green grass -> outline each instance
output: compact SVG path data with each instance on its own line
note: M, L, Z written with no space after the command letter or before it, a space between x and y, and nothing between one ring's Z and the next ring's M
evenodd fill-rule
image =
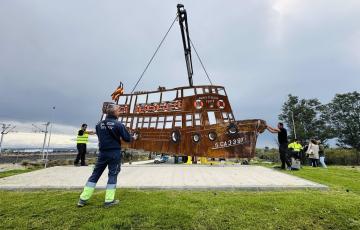
M1 172L0 173L0 178L8 177L11 176L23 173L25 173L36 170L35 168L27 168L25 169L17 169Z
M360 166L331 166L326 169L321 167L313 168L315 167L304 166L301 170L293 171L285 171L281 170L281 172L287 173L296 176L329 186L333 190L343 191L350 192L354 192L360 195ZM255 165L258 165L275 169L275 170L279 170L279 164L271 163L256 162Z
M289 173L330 186L330 190L326 191L305 190L295 191L259 192L217 191L172 191L117 189L117 196L121 201L120 205L107 209L103 208L104 191L99 191L95 193L88 206L81 208L75 207L80 191L50 191L22 192L0 191L0 229L79 229L219 229L360 229L360 169L348 167L331 167L327 169L305 167L303 170Z
M331 189L340 191L353 192L360 195L360 166L351 166L347 167L341 166L331 166L327 169L321 168L305 167L298 171L287 171L287 173L307 179L316 182L323 184L328 185Z

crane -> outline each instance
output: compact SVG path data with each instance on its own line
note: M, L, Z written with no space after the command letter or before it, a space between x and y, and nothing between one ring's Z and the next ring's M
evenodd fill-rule
M183 4L178 4L177 7L177 12L180 26L183 44L184 51L187 70L189 82L190 87L193 87L193 81L192 77L193 75L193 69L191 53L191 43L188 29L187 14Z

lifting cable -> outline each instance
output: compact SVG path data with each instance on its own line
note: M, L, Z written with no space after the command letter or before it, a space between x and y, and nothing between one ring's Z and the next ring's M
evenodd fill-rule
M191 46L192 46L200 63L209 81L212 86L213 84L205 68L205 66L204 66L202 61L199 55L198 54L198 53L191 39L190 40Z
M153 60L158 51L163 43L167 36L174 24L178 17L178 15L176 15L176 16L166 33L160 43L152 56L149 61L144 70L140 76L138 80L132 90L131 93L132 94L136 88L138 84L147 70L149 66Z

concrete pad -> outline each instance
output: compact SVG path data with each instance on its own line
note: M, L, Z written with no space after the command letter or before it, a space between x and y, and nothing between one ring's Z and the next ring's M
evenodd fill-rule
M280 172L276 170L260 166L215 166L193 165L123 165L118 178L118 188L125 188L148 189L202 189L206 190L210 189L227 190L273 190L296 189L327 189L327 186L316 183L300 178ZM82 189L93 170L92 166L83 167L63 166L58 166L26 173L0 179L0 189L7 190L38 189ZM105 188L107 180L107 171L104 172L97 185L97 188Z

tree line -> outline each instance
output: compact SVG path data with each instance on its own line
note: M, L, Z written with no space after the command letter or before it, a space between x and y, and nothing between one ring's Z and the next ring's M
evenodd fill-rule
M325 143L330 139L335 139L336 143L339 147L356 149L357 153L357 160L360 164L360 93L356 91L342 94L336 94L330 102L326 104L322 104L317 98L307 99L302 99L289 93L287 101L283 104L279 120L286 124L289 129L289 137L294 140L296 132L297 139L302 140L308 140L312 138L318 139Z

